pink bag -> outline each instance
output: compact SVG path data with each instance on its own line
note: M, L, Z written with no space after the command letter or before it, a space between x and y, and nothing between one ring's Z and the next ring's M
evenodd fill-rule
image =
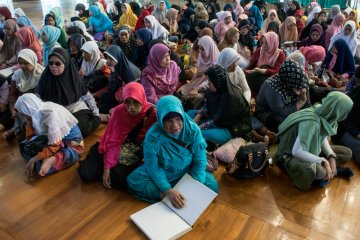
M246 144L245 140L242 138L235 138L230 140L221 146L213 152L217 159L227 164L233 162L234 158L235 158L236 154L241 146L245 146Z

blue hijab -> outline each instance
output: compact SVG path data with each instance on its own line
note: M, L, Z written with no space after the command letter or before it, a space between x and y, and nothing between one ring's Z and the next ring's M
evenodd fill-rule
M262 28L263 22L263 17L258 7L254 5L249 9L249 14L250 16L248 17L253 17L255 20L256 27L260 30Z
M195 152L197 150L206 148L206 143L197 124L193 120L192 118L185 113L182 105L179 99L173 96L168 96L161 97L156 106L157 112L157 121L148 131L144 143L144 151L150 153L157 154L157 150L162 146L159 146L159 141L168 142L167 147L172 152L178 153L185 150L183 147L175 143L170 139L163 135L168 134L164 130L163 118L169 113L174 112L180 114L183 120L183 128L177 136L169 135L185 143L188 148L191 152Z
M17 18L17 23L20 25L25 26L23 27L29 26L31 27L36 37L39 39L41 38L40 32L39 31L29 18L26 16L21 16Z
M52 51L53 48L57 45L59 45L60 48L61 46L57 43L57 42L60 36L60 29L56 27L49 25L45 25L47 26L42 27L41 32L44 32L46 35L48 39L48 41L47 42L43 44L43 63L46 68L47 65L49 56Z
M353 55L345 40L341 39L339 39L334 42L334 46L338 51L336 62L332 70L335 73L341 74L348 73L351 77L355 72L355 64ZM327 69L333 56L331 52L331 49L329 49L323 63Z
M104 13L100 12L100 8L94 5L91 5L89 8L89 12L93 13L92 14L89 19L89 26L93 26L94 29L96 33L108 31L113 32L113 23L108 16Z
M136 38L141 40L143 43L143 45L141 46L137 46L133 55L133 62L141 69L146 67L147 63L147 58L149 54L150 49L149 44L152 39L152 33L146 29L145 28L138 30L136 33Z

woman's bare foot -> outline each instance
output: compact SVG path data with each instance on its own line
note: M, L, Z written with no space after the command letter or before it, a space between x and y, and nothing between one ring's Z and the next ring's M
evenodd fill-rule
M40 170L38 174L41 176L45 176L53 165L54 165L55 161L56 160L54 156L52 156L52 157L44 159L41 166Z

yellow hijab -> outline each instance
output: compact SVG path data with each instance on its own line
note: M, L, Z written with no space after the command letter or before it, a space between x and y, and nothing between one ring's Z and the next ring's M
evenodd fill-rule
M122 5L125 5L127 10L126 13L123 13L120 18L119 21L118 27L120 27L124 25L128 25L132 31L134 31L137 21L138 18L137 17L133 12L129 4L126 3Z

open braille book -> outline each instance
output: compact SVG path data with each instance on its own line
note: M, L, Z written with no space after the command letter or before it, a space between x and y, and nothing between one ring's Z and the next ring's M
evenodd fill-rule
M194 179L186 173L175 186L174 189L180 192L185 197L185 206L180 209L173 207L169 199L166 197L161 201L147 207L131 215L130 218L146 235L150 239L162 240L169 239L176 239L182 236L191 230L193 225L218 194L216 193L201 183Z

